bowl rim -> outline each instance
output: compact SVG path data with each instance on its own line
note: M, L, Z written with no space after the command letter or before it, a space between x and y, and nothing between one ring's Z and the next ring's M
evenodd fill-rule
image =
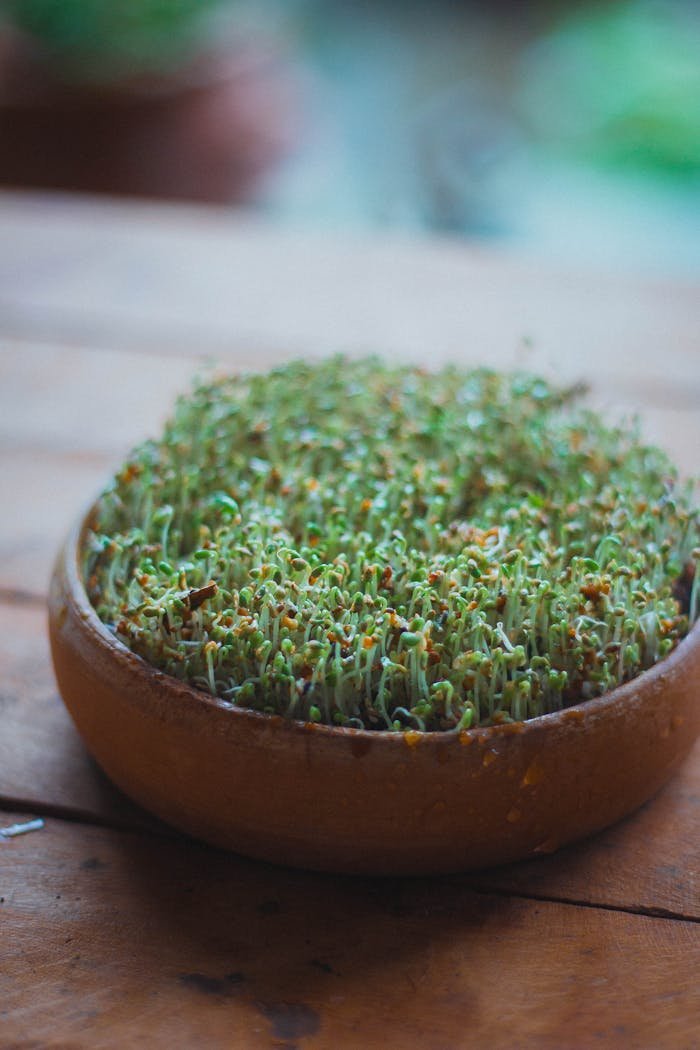
M700 617L667 656L631 679L598 696L553 712L520 721L462 729L431 731L410 730L393 731L338 726L293 719L230 704L154 666L119 640L99 617L87 594L81 569L80 553L97 504L92 503L71 529L58 557L58 565L63 564L68 591L83 626L104 649L113 651L130 672L149 682L177 690L178 696L206 709L223 713L235 723L240 722L251 727L273 727L308 738L309 733L319 734L327 740L366 741L384 747L405 747L407 735L424 747L430 742L443 745L451 741L492 743L496 740L555 728L564 724L604 715L609 710L638 696L639 692L658 685L684 661L689 650L700 645Z

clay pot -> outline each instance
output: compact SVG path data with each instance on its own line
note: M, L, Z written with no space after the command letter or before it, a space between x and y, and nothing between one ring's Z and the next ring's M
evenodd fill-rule
M603 697L526 722L463 732L393 734L306 724L225 706L214 698L154 669L114 638L97 617L86 596L77 561L83 526L74 531L57 561L50 594L50 630L53 659L60 690L84 742L110 778L133 799L175 827L207 841L258 858L311 869L378 874L447 873L506 862L554 850L617 821L651 797L677 769L700 731L700 622L662 663Z
M57 77L23 38L8 31L0 33L0 140L5 145L0 155L0 183L32 187L219 202L240 201L250 196L262 174L290 149L298 134L298 100L290 73L273 49L252 40L234 42L218 53L201 56L175 74L134 79L107 86L70 83Z

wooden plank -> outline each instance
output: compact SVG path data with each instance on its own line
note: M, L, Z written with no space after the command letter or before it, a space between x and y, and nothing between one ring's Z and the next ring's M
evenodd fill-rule
M268 361L284 353L311 355L341 350L398 354L432 365L449 358L507 368L523 362L567 380L589 378L635 402L688 408L699 403L700 371L697 352L700 299L696 285L598 273L566 272L507 253L445 238L390 235L339 236L284 228L247 218L230 210L1 194L0 202L0 286L0 334L66 343L186 354L214 353L235 359Z
M57 547L75 517L97 493L133 443L157 433L178 392L186 390L198 363L190 358L181 360L108 352L97 354L82 350L41 346L20 347L6 343L0 359L0 489L13 511L0 517L0 587L43 596ZM664 446L685 474L696 472L700 445L700 410L689 408L647 408L642 421L644 434ZM612 420L631 409L618 392L593 388L592 399ZM251 362L247 359L239 361L244 367Z
M24 344L0 338L0 447L70 451L108 452L122 455L135 442L156 434L179 394L187 391L197 376L255 368L280 363L290 356L282 350L271 351L261 360L251 353L233 352L217 356L176 356L165 353L146 355L134 352L84 349L46 344ZM687 474L696 469L700 432L700 354L696 365L679 376L667 375L664 383L649 365L639 363L633 374L624 380L610 369L602 376L582 368L578 375L590 385L587 402L612 421L639 415L644 437L665 447ZM516 365L553 375L552 365L535 352L523 351ZM475 353L471 364L487 364Z
M562 901L582 901L628 908L632 911L680 916L700 921L700 840L696 831L700 825L700 745L699 741L679 773L657 796L629 818L588 840L568 847L550 857L521 863L470 877L470 884L482 888L498 888L505 892Z
M654 802L616 829L543 860L479 875L407 882L332 879L280 871L173 838L167 841L50 821L47 830L0 844L0 1020L3 1045L120 1045L371 1046L395 1037L402 1046L694 1046L700 1044L697 924L627 914L633 910L700 917L698 820L700 755L697 749L678 777ZM9 601L0 606L0 795L28 806L134 827L146 818L111 789L85 755L55 694L48 663L42 610L31 601L43 594L53 554L65 528L133 441L154 432L175 391L188 382L194 359L213 351L231 367L269 364L293 353L379 350L435 365L448 358L503 367L519 365L564 379L592 378L594 400L614 412L644 407L646 425L688 471L696 471L700 424L697 287L556 273L503 256L437 240L418 245L399 238L345 240L273 230L218 212L66 202L0 194L0 335L16 332L23 344L0 349L0 490L5 495L0 531L0 585ZM40 336L89 348L30 345ZM128 346L134 354L110 353L104 348Z
M155 827L157 823L117 791L101 773L86 752L58 695L53 677L43 608L16 603L0 603L0 720L0 796L6 805L12 804L41 811L65 811L76 817L134 827Z
M573 846L553 856L483 874L455 878L454 883L510 893L666 913L700 919L700 842L696 833L700 812L700 744L678 775L656 799L627 821L580 845ZM140 827L149 818L115 791L87 756L58 697L50 667L43 609L0 604L0 665L3 669L0 702L3 730L0 736L0 799L44 812L58 807L79 817Z
M118 465L119 459L102 453L80 452L53 454L49 449L3 448L0 452L0 490L3 494L4 511L0 518L0 592L15 591L29 596L42 597L47 594L51 568L58 549L71 525L103 486L111 470Z
M101 485L126 448L160 423L177 389L186 384L194 364L189 360L171 362L154 357L37 347L24 357L17 349L2 358L3 421L0 425L4 449L0 456L0 490L11 493L13 512L0 518L0 584L6 597L43 596L55 552L70 522ZM688 780L681 780L639 817L596 840L595 846L574 847L562 855L493 876L502 890L669 910L681 914L698 914L697 852L692 849L698 790L696 758ZM22 674L28 674L24 704L13 704L2 756L3 794L28 804L57 805L101 819L119 819L123 805L86 760L61 706L53 701L40 710L28 699L37 693L37 674L44 676L44 697L53 695L43 631L43 616L28 608L4 610L4 638L12 643L2 660L20 659L16 689L21 693ZM658 439L671 433L670 420L679 452L692 453L700 417L687 411L655 410ZM642 844L649 840L659 844L650 855Z
M332 879L254 864L183 841L162 840L48 820L45 829L1 844L0 913L3 930L0 1005L3 1045L165 1046L343 1048L394 1046L448 1048L484 1047L553 1050L566 1046L693 1048L700 1040L700 935L696 924L565 905L499 898L440 880Z
M134 444L157 434L178 393L187 389L201 361L138 357L106 352L99 354L47 346L19 347L6 343L0 347L0 489L12 513L4 513L0 522L0 589L45 596L50 572L58 546L78 514L87 507Z
M0 339L0 448L6 451L99 454L111 455L118 462L135 442L157 434L178 395L189 388L196 374L204 374L207 366L203 358L172 358L103 351L98 354L82 349L44 344L22 345Z

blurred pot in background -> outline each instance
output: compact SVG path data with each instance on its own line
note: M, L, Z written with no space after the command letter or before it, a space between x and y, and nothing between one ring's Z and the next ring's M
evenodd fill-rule
M0 182L14 185L222 202L250 198L261 176L293 147L299 128L299 101L293 74L275 45L261 35L236 29L235 4L219 0L32 0L4 0L0 30Z
M700 177L700 7L695 0L624 0L606 5L589 4L573 10L524 54L517 97L524 122L545 149L579 164L613 172L634 173L651 177L696 180Z

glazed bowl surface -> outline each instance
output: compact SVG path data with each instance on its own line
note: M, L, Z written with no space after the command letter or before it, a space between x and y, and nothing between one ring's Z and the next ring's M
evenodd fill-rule
M298 867L336 872L410 875L464 871L547 853L614 823L651 798L679 767L700 732L700 621L664 661L602 697L529 721L457 732L395 733L341 728L299 722L232 707L155 669L117 640L97 616L84 589L79 565L85 520L74 529L58 557L51 585L49 619L52 655L60 692L85 744L110 779L136 802L178 829L213 844L257 858Z

